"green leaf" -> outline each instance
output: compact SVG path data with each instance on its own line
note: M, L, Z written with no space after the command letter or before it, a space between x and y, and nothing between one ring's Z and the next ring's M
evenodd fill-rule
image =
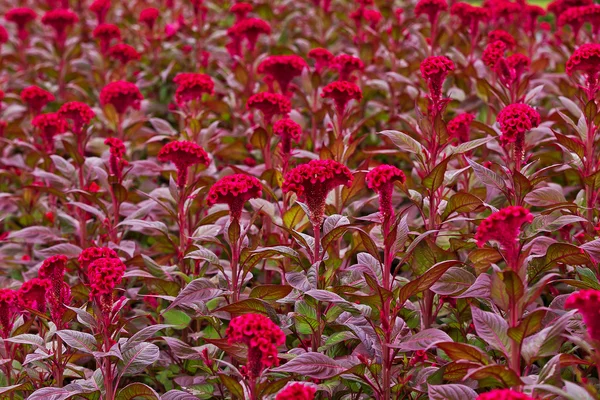
M175 329L180 330L184 329L188 326L191 321L191 317L186 313L180 310L170 309L172 310L165 311L162 315L166 324L171 325Z
M397 146L400 150L409 152L418 155L422 159L424 159L424 150L422 145L410 136L402 132L397 131L393 130L386 130L379 133L386 136L391 140L393 144Z
M480 387L489 387L494 386L511 387L523 385L523 383L513 370L503 365L489 365L477 369L470 372L465 378L474 379L480 381Z
M220 379L222 384L228 389L233 399L244 399L244 392L243 388L238 381L229 375L222 374L218 374L219 379Z
M480 349L474 346L468 344L455 342L443 342L435 344L437 348L442 350L451 360L456 361L466 360L475 362L484 365L491 363L489 356Z
M538 309L528 314L520 323L517 327L509 328L507 333L510 338L514 340L518 343L522 343L525 338L535 333L541 328L543 319L546 314L545 310Z
M483 204L482 200L476 196L472 194L463 192L458 192L449 199L443 214L443 218L446 218L454 212L459 213L466 213L473 212Z
M250 294L249 298L258 298L267 301L274 301L279 300L287 296L293 289L291 286L285 285L260 285L253 288Z
M116 397L116 400L160 400L159 396L152 388L142 383L136 382L128 385L119 391Z
M576 265L583 265L590 264L591 260L588 254L582 249L574 245L563 243L553 243L548 248L546 255L532 259L529 264L528 271L529 281L534 281L543 274L552 269L559 264Z
M447 260L436 264L419 277L403 286L399 289L399 295L398 304L404 304L408 298L424 291L428 289L451 267L458 264L461 264L461 261L455 260Z
M441 187L444 181L444 178L448 163L451 159L451 157L448 157L441 162L433 168L429 174L423 180L423 185L430 190L434 191Z

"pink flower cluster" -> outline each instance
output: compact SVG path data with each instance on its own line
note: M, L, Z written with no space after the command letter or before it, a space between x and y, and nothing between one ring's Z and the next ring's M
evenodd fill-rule
M199 164L208 165L210 162L208 155L204 149L196 143L187 141L174 141L166 144L158 153L158 160L162 162L172 162L176 166L178 174L177 183L179 187L184 187L187 181L188 171L188 167Z
M457 139L458 143L464 143L469 141L470 137L470 126L475 117L473 114L468 113L464 113L458 115L447 123L447 130L449 137Z
M533 215L526 209L520 206L508 206L492 214L484 220L480 224L475 235L478 247L483 247L487 241L497 241L505 249L510 249L514 248L517 239L519 235L521 226L525 223L531 223L533 220Z
M306 62L303 58L296 55L281 55L279 56L269 56L259 64L257 71L259 73L268 75L278 83L282 93L286 95L290 83L295 77L300 76L302 72L307 66Z
M541 121L539 113L529 106L525 104L517 103L519 104L512 104L502 109L498 115L497 120L499 124L502 135L500 138L501 143L505 145L509 143L522 142L524 139L524 134L539 125Z
M262 92L253 95L247 100L247 109L256 109L262 112L266 123L269 125L275 115L279 115L287 117L291 110L291 104L288 98L280 94L268 92Z
M244 204L251 199L261 197L262 193L262 186L259 180L251 176L243 174L234 174L220 179L211 187L207 196L207 203L210 207L215 204L228 204L230 211L231 219L240 220Z
M100 103L105 106L109 104L113 106L118 114L123 114L130 108L138 110L140 109L140 105L143 97L136 85L132 83L124 81L118 81L107 84L100 92Z
M296 382L286 386L283 390L279 392L275 398L275 400L313 400L315 396L316 390L314 387L299 383Z
M589 290L581 290L570 295L565 303L565 309L577 309L582 316L587 328L588 335L593 340L600 340L600 291L591 289Z
M369 171L366 176L366 182L368 187L378 193L380 205L379 206L380 212L385 219L393 215L392 195L395 182L405 183L406 177L403 171L392 165L380 165Z
M178 85L175 94L175 100L177 104L181 106L191 101L202 99L203 94L214 94L214 83L211 77L205 74L197 73L180 73L173 80L174 83Z
M523 393L508 389L496 389L489 392L485 393L479 395L476 400L534 400L533 398Z

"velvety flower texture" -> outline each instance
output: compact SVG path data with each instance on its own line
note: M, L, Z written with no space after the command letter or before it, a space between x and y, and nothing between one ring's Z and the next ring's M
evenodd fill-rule
M175 94L175 100L180 106L188 102L195 100L201 100L203 94L214 94L214 83L212 79L209 75L198 73L180 73L173 80L174 83L178 85Z
M563 12L570 8L575 7L583 6L592 4L594 0L555 0L549 3L547 8L549 12L553 13L558 19Z
M352 74L356 71L362 71L364 68L364 64L360 58L345 54L342 54L335 57L331 60L330 66L338 70L339 76L339 81L352 81L356 80Z
M17 24L18 36L20 40L26 40L28 36L27 27L28 24L33 21L37 18L37 14L32 8L23 7L21 8L15 8L8 11L3 17L8 21Z
M315 396L316 390L314 387L299 383L296 382L289 385L279 392L275 398L275 400L313 400Z
M39 278L50 280L50 287L46 294L46 300L50 309L52 320L59 328L62 324L62 317L66 309L63 305L70 303L71 297L71 291L69 285L64 281L64 277L67 261L67 257L63 255L55 255L45 260L42 264L38 272Z
M247 109L257 109L263 113L265 121L269 124L275 115L279 115L287 117L291 110L291 104L288 98L280 94L268 92L262 92L252 95L247 102Z
M533 398L523 393L514 391L509 389L496 389L489 392L480 394L476 400L534 400Z
M281 144L282 150L284 154L289 154L291 151L291 142L293 141L297 142L300 138L302 133L302 129L300 125L291 119L287 118L276 121L274 125L273 130L274 134L281 138Z
M109 137L103 143L109 146L110 156L109 162L110 170L111 174L115 176L120 180L121 179L123 166L129 165L128 164L124 157L126 150L125 146L122 140L114 137Z
M335 81L324 87L321 94L321 97L333 100L336 107L336 112L340 118L345 112L348 103L352 100L360 101L362 98L362 90L355 84L348 81Z
M55 100L55 97L49 91L44 90L37 86L30 86L24 89L23 89L20 96L23 102L26 103L34 115L39 113L48 103Z
M420 70L423 77L427 83L431 98L435 104L437 103L441 97L442 85L449 72L454 71L455 67L453 62L448 58L444 56L429 56L420 64Z
M89 266L87 271L90 290L90 300L96 301L104 313L107 314L111 311L114 301L113 292L116 286L121 283L124 274L126 270L125 264L119 258L101 258L92 262Z
M162 162L171 162L176 165L178 175L177 184L180 187L184 187L187 182L188 171L188 167L199 164L208 165L210 162L208 155L204 149L196 143L187 141L174 141L166 144L158 153L158 160Z
M64 118L58 113L47 113L45 114L40 114L33 118L32 125L38 129L42 137L48 151L54 150L54 136L66 132L67 124Z
M482 56L482 60L485 65L493 69L496 65L499 59L503 58L505 52L507 48L506 44L502 41L499 40L489 43L484 50Z
M67 102L61 106L58 112L64 119L71 122L71 128L76 135L78 135L82 133L83 126L88 125L95 116L94 112L87 104L80 102Z
M469 113L464 113L458 115L447 123L447 129L448 135L452 138L456 138L458 143L464 143L469 141L469 134L471 122L474 120L475 116Z
M420 0L415 7L415 14L417 15L426 14L431 24L434 25L437 19L440 12L447 10L448 6L446 0Z
M520 104L511 104L500 111L497 118L502 134L500 140L502 144L521 142L524 140L524 134L528 131L538 126L541 122L540 115L531 107L525 104L518 103Z
M148 29L152 30L160 14L159 10L153 7L149 7L141 11L139 17L139 21L147 25Z
M47 292L51 287L51 283L48 279L35 278L23 283L17 292L18 303L20 307L24 307L36 310L41 313L45 313L46 309L46 296Z
M589 290L581 290L570 295L565 303L565 309L577 309L582 316L587 328L588 335L593 340L600 340L600 291L591 289Z
M139 110L143 97L136 85L132 83L124 81L118 81L107 84L100 92L100 103L104 106L109 104L113 105L118 114L124 114L128 108Z
M207 203L209 207L215 204L228 204L230 211L230 216L232 220L240 220L244 204L249 200L254 198L258 198L262 196L262 186L259 180L251 176L243 174L235 174L221 178L210 189L207 196Z
M326 199L329 192L340 185L350 186L353 180L352 174L348 168L339 162L332 160L312 160L308 163L300 165L289 171L285 176L282 188L284 193L293 192L297 194L299 201L305 201L311 213L310 219L315 226L320 227L323 219Z
M389 217L394 214L392 202L392 197L394 185L394 182L399 182L403 183L406 181L406 177L403 171L392 165L380 165L369 171L366 176L366 182L368 187L378 193L379 197L379 206L380 212L384 219Z
M83 250L78 257L78 262L82 271L86 274L90 265L95 261L99 259L106 258L112 258L117 259L119 258L116 252L110 248L104 247L90 247Z
M566 72L569 76L573 75L575 71L579 71L585 74L597 76L600 71L600 44L592 43L590 44L584 44L575 50L566 63Z
M111 0L94 0L89 7L90 11L96 14L97 19L99 24L103 23L110 8L111 4Z
M17 309L17 298L16 291L11 289L0 289L0 334L2 338L8 338L12 330L14 322L14 314Z
M303 58L296 55L279 55L277 56L269 56L260 63L257 69L258 73L269 75L273 79L277 81L281 90L284 94L288 92L288 87L292 79L301 75L303 69L307 67L306 61Z
M77 23L79 19L77 15L73 11L65 9L54 9L56 10L51 10L45 13L41 20L44 25L50 26L55 30L57 39L60 43L64 42L67 28L68 29Z
M248 18L237 22L233 27L233 31L237 37L244 38L248 41L248 49L252 52L255 48L259 35L264 34L269 35L271 32L271 28L269 24L263 20L256 18Z
M490 43L497 41L502 41L507 47L508 48L514 48L516 45L516 41L514 37L509 33L503 30L495 30L488 33L488 38Z
M246 18L247 14L248 14L253 11L253 5L249 3L243 2L239 2L231 6L230 11L231 12L236 15L236 20L241 20L245 18Z
M100 41L101 52L105 54L110 46L110 42L114 39L119 40L121 39L121 33L119 27L115 25L111 24L100 24L94 29L93 34L94 38Z
M132 61L140 60L141 56L134 47L124 43L119 43L109 48L107 52L108 57L119 62L124 65Z
M328 67L334 57L333 54L326 49L322 48L314 48L309 51L308 57L315 60L315 69L318 74L324 69Z
M478 27L479 22L486 21L489 17L489 10L482 7L475 6L468 3L462 2L457 2L452 5L450 11L451 14L457 16L461 21L464 26L468 26L471 31L471 34L476 34Z
M279 360L277 357L277 347L285 343L285 336L281 329L271 321L268 317L257 314L245 314L232 319L229 326L226 331L226 336L229 344L235 344L242 343L248 346L248 353L246 367L246 373L252 378L258 378L264 369L279 365Z

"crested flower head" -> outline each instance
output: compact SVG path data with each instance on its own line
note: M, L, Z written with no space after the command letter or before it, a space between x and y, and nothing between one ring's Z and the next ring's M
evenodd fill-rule
M54 9L56 10L51 10L45 13L41 20L43 24L51 27L55 30L58 42L64 42L66 30L70 28L77 23L79 19L76 13L70 10L66 9Z
M141 11L139 17L139 21L142 23L146 24L149 30L152 30L160 14L159 10L153 7L149 7Z
M502 41L500 40L489 43L483 51L482 60L485 65L493 69L494 69L498 61L499 60L504 57L504 54L507 48L506 44Z
M332 160L312 160L308 163L300 165L289 171L285 176L282 188L284 193L294 192L301 201L305 201L311 213L311 220L316 226L320 227L323 219L326 199L329 192L335 188L342 185L349 187L353 180L352 174L348 168L339 162Z
M366 176L366 182L368 187L378 193L380 205L380 212L383 217L386 218L393 215L392 194L393 192L394 182L399 182L403 183L406 181L406 177L403 171L392 165L380 165L369 171Z
M75 134L80 134L84 125L88 125L95 116L94 112L87 104L80 102L73 101L63 104L60 108L58 112L64 119L71 122L71 127Z
M435 24L440 13L447 10L448 5L446 0L419 0L415 7L415 14L418 15L426 14L431 24Z
M243 209L244 205L248 200L261 197L262 193L262 186L259 180L251 176L243 174L236 174L224 177L217 181L210 189L207 196L207 203L210 207L215 204L228 204L230 211L231 219L239 220Z
M55 100L55 97L49 91L44 90L37 86L30 86L22 90L21 94L21 98L24 103L26 103L33 114L38 114L46 105L48 103Z
M101 258L94 261L89 264L87 272L90 291L90 300L95 300L105 314L109 313L114 302L113 296L113 292L117 285L121 283L124 274L126 270L125 264L119 258Z
M335 104L338 115L343 115L346 109L348 103L352 100L360 101L362 98L362 90L355 84L348 81L334 81L323 88L321 95L322 98L331 99Z
M566 72L569 76L573 75L575 71L579 71L585 74L592 75L597 75L600 71L600 44L592 43L585 44L577 48L569 58L566 65Z
M143 97L136 85L132 83L124 81L118 81L107 84L100 92L100 103L104 106L111 104L115 109L118 114L123 114L130 108L138 110L140 109L140 105Z
M297 142L300 138L302 133L302 129L300 125L291 119L286 118L276 121L273 127L273 133L281 138L281 142L282 148L284 154L289 154L291 150L291 142L293 141Z
M296 382L288 385L276 395L275 400L313 400L315 396L316 390L315 388L299 382Z
M12 330L15 318L15 313L18 308L17 291L10 289L0 289L0 336L5 339L9 337Z
M315 69L318 74L324 69L330 66L330 64L334 57L333 54L326 49L322 48L314 48L309 51L308 57L315 60Z
M549 12L553 13L557 19L562 15L562 13L571 8L589 5L593 4L593 0L554 0L548 4L547 8Z
M89 9L94 13L95 13L99 24L103 24L111 5L111 0L95 0L90 4Z
M248 43L248 50L253 51L256 45L259 35L263 34L266 35L270 35L271 31L270 25L265 21L261 19L255 18L246 18L237 22L233 27L232 33L233 31L237 37L246 39Z
M456 2L451 6L450 13L454 15L460 19L462 24L469 27L473 30L478 27L478 23L486 21L489 17L489 10L483 7L476 6L465 2Z
M496 41L500 41L504 43L506 47L510 49L516 47L516 41L514 37L509 33L503 30L498 29L488 33L488 37L489 43L495 42Z
M126 151L125 145L121 139L113 137L108 137L103 143L109 146L110 156L109 162L111 175L115 176L120 180L122 173L123 166L129 165L128 163L124 158Z
M119 40L121 39L121 33L119 27L113 24L100 24L93 30L93 37L101 42L100 43L102 53L106 53L110 46L110 42L114 39Z
M63 255L55 255L45 260L42 264L38 272L39 278L46 279L50 282L50 286L46 293L46 300L51 312L52 321L58 325L62 325L62 317L66 310L65 305L71 302L71 293L69 285L64 280L64 276L66 269L67 257Z
M364 68L364 64L360 58L356 57L346 54L341 54L331 59L330 66L338 70L339 76L339 80L346 81L357 80L352 74L356 71L362 71Z
M19 306L36 310L41 313L46 312L46 295L48 290L50 290L51 284L49 279L34 278L23 283L17 292L18 302Z
M500 140L503 144L512 143L522 140L526 132L536 127L540 124L540 115L531 107L525 104L518 103L520 104L511 104L500 111L497 118L502 134Z
M119 258L116 252L110 248L104 247L90 247L83 250L78 257L78 262L82 271L86 274L91 263L99 259L104 258L112 258L117 259Z
M269 124L275 115L279 115L287 117L291 110L291 104L288 98L280 94L268 92L262 92L253 95L247 100L247 109L257 109L263 113L264 119Z
M476 400L534 400L533 398L523 393L519 392L509 389L496 389L489 392L480 394Z
M248 348L248 354L245 372L252 378L258 378L264 369L279 365L279 363L277 347L285 343L285 336L281 329L276 325L266 316L257 314L245 314L232 319L229 326L226 331L226 336L229 344L236 344L240 343L245 344Z
M269 75L273 79L278 82L281 91L285 94L292 79L298 76L300 76L303 70L307 65L304 59L296 55L279 55L277 56L269 56L260 63L257 69L258 73Z
M449 72L454 71L455 67L453 62L448 58L444 56L429 56L420 64L420 70L423 77L427 83L431 97L436 103L441 97L442 85Z
M478 246L483 247L487 241L497 241L504 250L514 248L520 232L521 226L525 223L531 223L533 220L533 215L526 209L520 206L508 206L492 214L482 221L477 230L475 237Z
M54 136L66 132L67 124L64 118L58 113L47 113L45 114L40 114L33 118L32 125L38 129L42 136L48 150L53 152L54 148Z
M107 50L107 56L112 59L118 61L122 64L125 65L132 61L140 60L141 56L134 47L124 43L118 43Z
M18 35L21 40L26 40L28 36L27 25L33 21L37 18L37 13L30 8L24 7L19 8L14 8L8 11L4 16L7 21L15 23L17 25Z
M175 100L177 104L181 105L194 100L201 100L204 93L205 94L214 94L214 83L212 79L209 75L198 73L180 73L173 80L178 86L175 93Z
M593 340L600 340L600 320L599 316L600 304L600 291L596 290L591 289L587 290L580 290L577 292L571 294L565 302L565 309L577 309L582 316L587 328L588 335Z
M475 116L469 113L464 113L458 115L447 123L447 129L448 135L452 138L456 138L459 143L464 143L469 141L469 134L471 122L474 120Z
M246 18L247 14L248 14L253 11L253 5L249 3L245 2L239 2L235 4L230 8L230 12L231 12L236 15L236 20L241 20Z
M176 165L178 176L177 183L180 188L186 185L188 173L188 167L199 164L207 166L210 162L208 155L204 149L196 143L188 141L174 141L166 144L158 153L158 160L162 162L171 162Z

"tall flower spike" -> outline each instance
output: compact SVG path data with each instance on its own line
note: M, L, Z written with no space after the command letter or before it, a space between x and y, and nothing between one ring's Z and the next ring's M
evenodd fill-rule
M254 108L262 112L266 123L270 124L275 115L280 115L286 118L291 111L291 104L288 98L280 94L267 92L262 92L252 95L247 102L247 109L249 110Z
M423 77L427 83L433 105L437 107L442 95L442 85L448 74L455 69L454 63L448 58L444 56L429 56L420 64L420 70Z
M109 145L110 157L109 161L110 171L112 175L116 176L119 181L121 180L123 166L129 165L128 164L124 157L126 150L125 146L122 140L114 137L110 137L105 140L104 144Z
M55 30L57 43L60 47L63 45L66 39L66 31L78 22L79 18L78 18L77 14L70 10L64 9L54 9L56 10L51 10L45 13L41 20L43 24L51 27Z
M87 104L80 102L68 102L61 106L58 112L64 119L71 122L71 128L74 134L79 135L83 132L83 127L89 124L95 116L94 112Z
M306 385L301 383L296 382L291 384L290 384L280 391L275 398L275 400L313 400L315 396L316 390L314 387Z
M262 197L262 186L259 180L251 176L243 174L235 174L221 178L210 189L207 196L207 203L210 207L215 204L228 204L230 211L230 218L233 220L240 220L244 204L251 199Z
M273 129L273 133L281 138L281 146L283 154L289 155L291 151L291 142L293 141L297 142L300 138L302 133L302 129L300 125L291 119L286 118L277 121L274 125Z
M17 292L18 302L19 306L36 310L41 313L45 313L46 309L46 296L51 287L51 283L48 279L35 278L23 283Z
M108 258L119 259L117 253L113 250L109 248L105 247L91 247L83 250L80 254L78 258L78 262L82 271L87 275L89 267L93 262L99 259L104 258Z
M336 107L336 111L339 118L344 115L348 103L352 100L360 101L362 98L362 91L356 84L346 81L335 81L324 87L321 94L321 97L333 100Z
M515 143L515 168L519 169L524 156L525 133L538 126L541 120L539 114L531 107L525 104L512 104L502 109L497 118L502 134L499 140L504 147L511 143Z
M140 109L140 105L143 97L136 85L132 83L124 81L118 81L107 84L100 92L100 103L104 106L109 104L113 105L118 114L123 114L130 108L138 110Z
M259 377L264 369L279 365L279 363L277 347L285 343L285 336L281 329L265 316L257 314L245 314L232 319L229 326L226 331L226 336L229 344L245 344L248 348L248 352L247 361L244 372L253 379Z
M113 39L120 40L121 38L121 34L120 30L117 25L109 24L100 24L94 29L93 34L94 38L100 41L100 47L103 54L107 52L111 42Z
M23 102L27 104L32 113L35 115L39 114L44 107L50 102L55 100L55 97L49 91L44 90L37 86L30 86L24 89L23 89L20 96Z
M593 340L600 341L600 320L599 316L600 304L600 291L591 289L589 290L581 290L570 295L565 303L565 309L577 309L582 316L587 328L588 335Z
M50 287L46 295L46 300L49 306L52 320L59 328L62 326L62 317L66 311L65 304L69 304L71 300L71 293L69 285L64 281L64 277L67 261L67 257L63 255L56 255L45 260L40 267L38 274L40 279L46 279L50 281Z
M110 8L111 4L111 0L94 0L88 8L94 13L95 13L99 24L105 23L104 22L107 14Z
M90 299L96 302L104 314L108 315L111 311L114 301L113 292L117 285L121 283L124 274L126 270L125 264L119 258L101 258L92 262L88 268L88 278L90 289Z
M333 54L326 49L322 48L314 48L309 51L308 57L315 60L315 70L317 73L321 73L321 71L329 67L331 62L334 58Z
M27 39L28 35L27 26L33 21L37 18L37 13L30 8L23 7L21 8L15 8L8 11L4 16L7 21L15 23L17 26L18 35L19 39L23 41Z
M150 31L152 31L156 22L156 21L159 17L160 13L159 10L153 7L152 7L144 9L140 12L139 19L140 22L146 24L146 25Z
M158 160L162 162L171 162L176 165L178 175L177 180L177 185L181 188L183 188L187 182L188 172L188 168L193 165L202 164L206 166L210 163L208 155L202 147L195 143L187 141L174 141L166 144L158 153Z
M296 55L283 55L279 56L272 56L268 57L260 63L257 69L258 73L269 75L273 79L277 81L283 94L287 93L289 84L293 78L300 76L303 70L307 65L304 59Z
M323 220L327 195L330 191L339 186L343 185L350 187L353 180L352 174L348 168L339 162L332 160L311 160L309 163L300 165L288 172L285 176L282 188L284 193L292 192L296 193L300 201L305 201L311 213L310 218L315 227L320 228Z
M458 17L463 25L469 27L469 33L474 37L476 37L479 30L479 22L485 22L489 17L489 10L483 7L476 6L463 2L456 2L451 6L450 13Z
M437 23L438 16L442 11L446 11L448 7L446 0L420 0L415 7L415 14L417 15L426 14L432 27Z
M17 298L16 291L11 289L0 289L0 336L5 339L9 337L12 330L15 318L15 311L17 311Z
M489 392L485 393L479 395L476 400L534 400L533 398L523 393L514 391L509 389L496 389Z
M263 34L268 35L271 33L271 28L269 24L263 20L256 18L247 18L237 22L233 27L236 36L247 39L248 44L248 48L251 52L254 51L259 35Z
M50 152L54 150L54 136L66 132L67 124L63 117L58 113L47 113L45 114L40 114L33 118L32 125L38 129L46 146L46 150L50 151Z
M464 113L458 115L447 123L447 130L449 137L457 139L455 144L458 145L458 144L468 142L470 138L470 126L475 117L475 116L469 113Z
M401 170L394 166L388 165L380 165L369 171L366 176L366 182L369 188L377 192L379 196L379 204L380 212L384 219L394 216L392 201L393 188L396 181L403 183L406 181L406 176Z

